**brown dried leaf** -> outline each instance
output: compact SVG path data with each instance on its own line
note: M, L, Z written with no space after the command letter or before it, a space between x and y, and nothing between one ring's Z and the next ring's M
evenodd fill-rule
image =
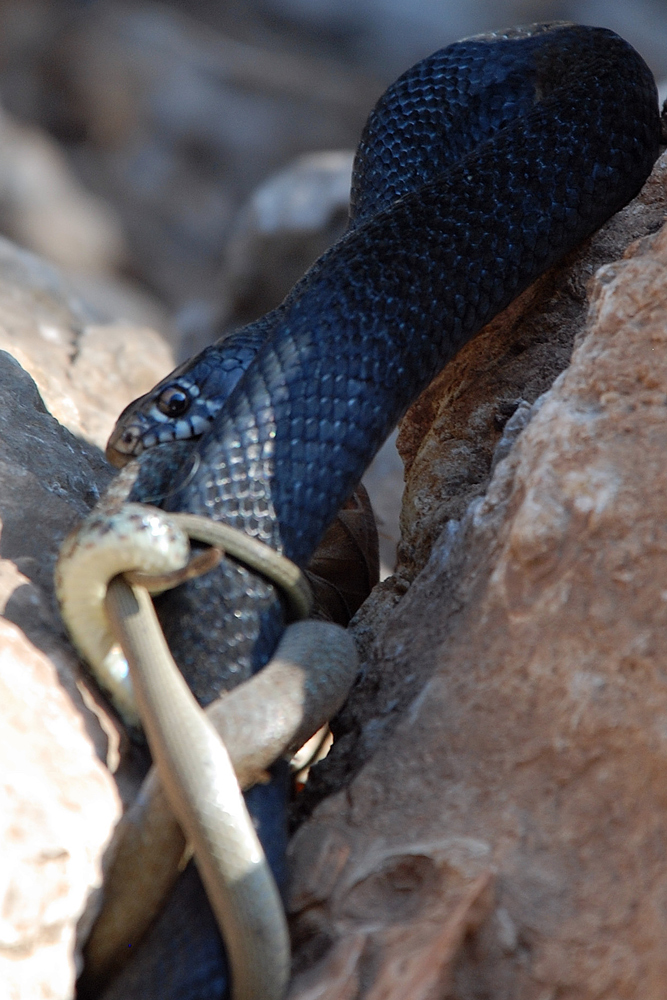
M367 491L360 483L356 490L345 504L328 530L309 564L306 574L313 591L315 602L313 617L323 618L345 626L366 598L379 579L379 554L377 528Z

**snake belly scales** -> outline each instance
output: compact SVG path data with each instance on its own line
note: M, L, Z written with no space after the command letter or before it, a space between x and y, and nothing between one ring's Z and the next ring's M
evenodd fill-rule
M627 43L608 30L553 22L479 36L442 49L409 70L387 90L370 116L357 152L351 194L351 221L345 236L315 264L275 312L188 362L122 414L109 451L119 460L142 452L142 471L129 499L156 503L168 511L186 511L222 520L264 541L305 567L324 531L393 427L418 395L459 349L547 268L558 261L637 194L658 155L660 126L655 83L645 63ZM228 559L215 570L156 599L168 643L189 685L202 705L250 675L267 661L285 624L281 602L271 584ZM107 1000L221 1000L229 991L223 948L192 865L141 947L103 997ZM256 810L267 814L270 858L280 869L282 789L279 781L254 789Z

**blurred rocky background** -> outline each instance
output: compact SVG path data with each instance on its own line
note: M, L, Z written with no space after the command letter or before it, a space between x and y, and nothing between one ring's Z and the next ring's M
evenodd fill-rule
M477 0L464 4L446 0L252 0L124 3L117 0L7 0L0 4L0 95L5 113L0 121L0 221L5 235L69 268L112 312L118 308L113 294L121 283L129 309L135 294L163 309L180 358L226 330L260 314L280 299L306 266L345 227L347 157L302 158L307 154L354 149L369 108L386 84L419 57L466 34L531 20L565 18L615 27L645 55L659 80L667 74L667 5L656 0L555 2L544 0Z

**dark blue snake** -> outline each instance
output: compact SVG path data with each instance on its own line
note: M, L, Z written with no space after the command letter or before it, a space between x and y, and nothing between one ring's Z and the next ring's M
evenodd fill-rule
M377 103L363 134L355 161L349 231L311 269L276 311L226 342L208 348L126 412L114 440L127 452L144 450L141 476L130 499L161 499L161 506L219 518L265 541L302 566L385 438L420 392L470 338L552 264L556 263L638 193L657 156L660 132L655 84L649 69L630 46L609 30L559 24L535 26L469 39L435 53L402 75ZM265 664L284 625L284 608L273 586L228 559L215 571L158 599L160 618L180 669L203 704ZM193 867L186 872L161 918L106 996L106 1000L220 1000L228 991L223 949ZM258 813L272 796L264 826L277 854L282 841L278 807L282 792L275 784L254 790ZM152 445L183 436L181 444Z

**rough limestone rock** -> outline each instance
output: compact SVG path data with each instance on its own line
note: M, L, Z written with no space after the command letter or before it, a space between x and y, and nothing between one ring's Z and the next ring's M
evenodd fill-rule
M6 1000L72 1000L76 968L75 932L84 912L81 935L92 917L95 889L101 882L101 857L121 810L121 798L133 798L137 779L120 755L122 732L90 686L62 630L53 596L53 566L64 535L86 514L113 473L99 450L120 408L159 379L173 363L168 351L155 332L93 323L90 311L74 298L56 269L5 241L0 241L0 658L0 842L3 860L0 877L0 998ZM61 424L47 411L44 399L60 418Z
M100 848L108 839L118 814L117 794L109 772L102 767L85 725L87 712L77 691L66 692L52 660L58 655L52 650L50 659L28 640L24 632L6 620L0 620L0 766L3 778L0 788L0 839L3 857L0 878L0 996L9 1000L64 1000L72 995L72 961L76 924L87 902L91 887L100 883ZM16 571L16 587L30 589L30 582ZM63 655L62 669L74 673L75 665ZM1 561L0 570L4 577L7 560ZM40 600L34 595L33 611Z
M506 458L498 462L485 495L470 502L460 521L449 522L418 559L423 567L378 636L366 669L375 681L365 689L376 710L365 726L374 755L346 788L321 804L293 840L291 900L297 971L290 1000L400 999L503 1000L659 1000L667 983L667 868L665 864L667 688L665 684L667 465L667 228L631 247L626 259L602 268L592 285L592 307L568 368L530 410L530 420ZM648 200L660 205L663 162L648 189ZM630 223L644 210L642 200L624 212ZM411 486L425 497L436 476ZM443 501L436 483L432 505Z
M0 829L3 862L0 883L0 995L14 1000L63 999L72 996L74 931L92 890L101 882L100 856L120 811L119 795L105 762L118 757L119 734L101 707L95 708L70 647L63 636L52 599L52 574L57 547L67 531L84 515L108 475L93 447L85 448L47 412L31 378L10 355L0 351L0 611L0 723L2 758Z

